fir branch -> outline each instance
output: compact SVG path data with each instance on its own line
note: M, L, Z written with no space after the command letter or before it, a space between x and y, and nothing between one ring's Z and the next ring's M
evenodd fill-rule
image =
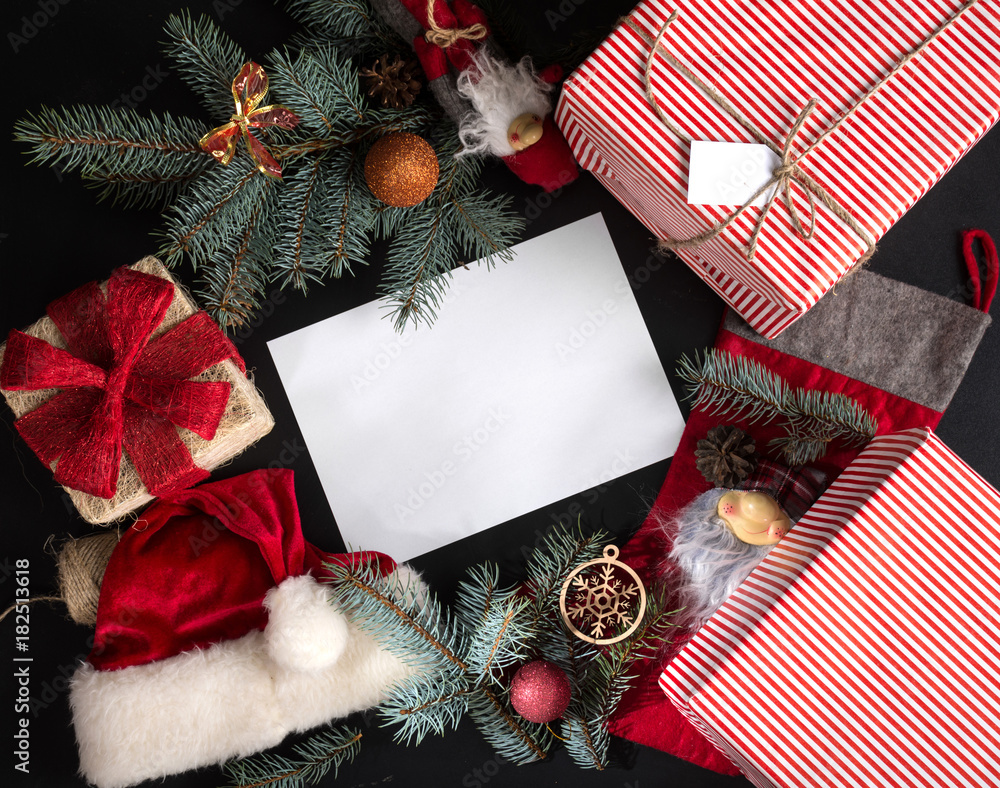
M293 748L296 758L287 758L273 754L265 754L229 762L222 767L229 780L228 786L235 788L299 788L306 785L317 785L332 768L335 776L344 761L353 761L360 749L361 732L352 729L341 728L325 731L314 736Z
M86 183L101 189L100 196L129 207L144 207L175 198L183 187L206 170L212 161L198 146L199 124L188 118L175 118L167 114L144 117L131 109L78 106L60 109L42 108L36 113L16 121L14 139L29 144L33 163L46 163L65 172L79 171Z
M222 32L212 19L203 15L196 22L187 11L177 15L170 15L165 24L165 30L170 39L164 43L164 53L173 61L175 69L185 83L197 94L211 121L211 125L204 127L199 138L213 127L228 121L234 110L234 99L232 93L232 83L243 65L250 60L243 49Z
M537 637L537 631L523 614L531 603L528 598L519 594L516 587L499 588L499 568L494 564L484 564L469 570L469 579L460 583L458 590L457 614L470 633L466 650L466 660L469 670L480 684L485 682L500 683L503 670L528 658L530 642Z
M408 324L432 323L447 289L457 250L472 252L476 258L488 265L497 259L510 259L509 246L523 230L524 220L513 213L507 198L491 199L475 192L480 164L457 156L457 141L451 139L439 146L440 171L438 185L424 203L410 210L405 222L399 226L388 255L387 268L383 281L383 291L389 304L394 307L394 325L399 332Z
M312 256L303 254L307 234L317 233L319 229L313 216L315 204L324 202L326 194L322 181L323 158L316 158L296 172L295 177L287 179L287 187L279 198L282 214L292 219L291 226L284 234L284 242L278 245L275 266L286 271L283 282L305 292L309 280L320 281L321 273L316 271Z
M774 439L770 444L780 450L789 464L799 465L814 461L824 454L829 443L839 439L850 445L864 444L877 433L877 420L855 400L843 394L789 387L783 379L752 359L712 349L706 350L702 359L696 353L693 361L682 355L678 365L678 374L689 386L689 397L694 399L694 407L701 407L710 415L726 413L735 419L741 417L752 423L762 420L766 423L780 417L785 421L786 436Z
M98 201L109 199L113 204L128 208L167 207L182 193L186 186L199 176L211 163L206 160L205 167L191 174L171 176L145 175L137 175L129 173L115 173L96 171L83 176L85 186L99 190Z
M265 284L265 270L270 258L271 241L268 237L266 216L273 210L270 205L273 199L264 199L256 206L242 232L234 236L220 247L203 269L203 285L198 293L200 303L224 329L241 326L250 319L255 310L259 307Z
M468 710L473 691L464 673L453 669L443 669L413 676L393 688L389 695L380 706L380 714L386 723L399 725L393 737L398 743L418 744L429 734L443 735L449 728L455 729Z
M345 133L353 130L365 121L365 106L356 69L350 60L341 56L334 47L324 46L300 50L294 57L287 52L276 52L271 55L268 72L273 93L277 100L293 109L300 119L297 129L308 134L327 136L336 132Z
M287 0L285 5L290 14L311 29L311 34L324 39L333 45L350 54L367 53L377 54L386 51L407 51L410 43L404 41L382 20L366 0Z
M348 567L332 564L325 565L332 576L326 581L332 588L335 598L345 613L386 647L391 652L418 669L452 666L464 671L469 667L457 654L460 635L455 624L432 595L422 600L403 598L393 581L381 576L376 568L366 563Z
M329 213L323 223L323 230L327 248L322 257L323 269L334 277L340 277L345 269L349 271L351 262L356 261L366 264L370 250L370 233L375 224L375 201L369 191L359 185L363 182L363 161L359 149L355 147L342 173L341 195L339 209Z
M488 688L481 686L478 692L470 698L469 709L470 716L486 740L502 758L519 765L545 759L552 744L551 732L544 724L532 723L523 720L515 715L508 702L504 701Z
M452 261L449 252L452 247L452 240L446 236L448 228L440 208L423 204L412 209L407 224L397 233L387 256L383 287L388 289L387 302L394 307L393 321L396 331L402 331L409 322L416 326L421 322L430 325L435 318L446 291L451 272L447 265Z
M233 236L243 232L260 201L272 187L268 179L259 173L246 154L238 154L229 165L215 167L191 186L187 201L174 205L168 213L166 227L162 234L165 242L160 251L165 262L172 264L176 257L186 252L197 269L198 262L208 260Z
M566 715L567 748L576 763L584 768L604 769L608 765L607 756L610 740L607 723L625 693L639 675L632 670L638 660L650 658L662 645L670 625L670 618L676 611L667 611L663 590L657 587L649 590L645 615L639 627L629 638L607 646L592 662L587 679L573 699Z

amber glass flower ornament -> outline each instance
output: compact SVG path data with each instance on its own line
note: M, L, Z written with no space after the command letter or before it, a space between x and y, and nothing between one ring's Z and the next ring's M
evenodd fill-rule
M235 107L234 113L227 123L212 130L200 140L200 147L224 165L228 165L235 153L238 140L241 136L245 138L252 158L260 171L270 177L281 179L281 167L260 141L250 132L250 128L261 128L272 126L290 129L298 125L299 117L289 108L279 104L275 104L259 107L268 90L268 78L262 67L253 62L247 62L231 84Z

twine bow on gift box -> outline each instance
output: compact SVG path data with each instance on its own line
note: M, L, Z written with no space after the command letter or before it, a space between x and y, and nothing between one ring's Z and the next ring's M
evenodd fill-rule
M754 262L759 236L780 193L790 217L793 232L805 241L812 240L816 226L817 200L859 237L866 246L866 251L857 264L863 264L875 251L875 242L849 211L838 203L825 189L805 172L801 166L808 155L833 133L933 41L980 0L970 0L918 46L899 60L887 75L870 88L862 98L798 154L793 154L793 143L817 103L816 99L810 99L793 122L783 145L779 147L747 119L720 94L662 46L662 42L670 26L678 17L678 11L672 12L654 40L630 17L623 20L634 32L651 44L644 72L645 95L650 105L664 126L680 139L690 144L691 139L678 128L664 112L654 94L652 84L652 68L657 53L678 72L696 86L759 143L767 146L780 157L780 163L772 173L771 178L729 216L698 235L683 239L662 239L659 245L661 249L672 251L695 248L719 236L768 190L772 190L755 223L745 250L748 262ZM809 205L809 221L804 224L793 201L791 192L793 184L806 194Z
M161 324L174 297L174 286L167 280L122 267L111 274L105 294L97 283L90 283L49 304L47 313L66 341L66 350L19 331L10 331L0 373L0 389L28 391L57 388L60 392L14 422L27 444L46 465L56 463L55 480L61 484L101 498L115 497L124 448L149 492L157 496L192 485L209 475L194 463L176 428L185 428L211 441L226 409L230 393L230 383L188 379L231 357L243 371L243 363L235 348L205 312L196 313L154 339L150 335Z

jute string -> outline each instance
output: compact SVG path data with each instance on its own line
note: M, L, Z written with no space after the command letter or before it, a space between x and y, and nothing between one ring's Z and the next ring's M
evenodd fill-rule
M73 621L88 626L95 626L101 583L112 552L119 541L118 532L110 531L79 539L71 539L63 544L56 557L60 596L39 596L17 601L0 614L0 622L19 607L40 602L64 602Z
M473 41L484 39L488 34L488 29L482 24L476 23L466 28L445 29L439 26L434 19L434 6L435 0L428 0L427 9L428 29L425 33L425 40L443 49L451 46L461 39Z
M774 188L756 221L748 244L745 248L748 261L754 261L758 239L778 195L782 194L795 233L804 240L809 241L814 235L818 200L860 238L866 246L866 251L856 264L863 264L875 251L875 242L848 210L842 206L819 184L801 169L804 159L830 135L839 129L871 98L881 91L888 82L980 0L970 0L918 46L899 60L889 73L867 91L864 96L798 154L792 154L793 143L817 103L815 98L810 100L795 119L783 144L780 148L735 108L716 90L701 79L662 46L662 41L670 26L679 16L676 10L669 16L654 40L629 17L623 21L651 46L643 75L646 98L663 125L681 140L690 144L692 140L677 127L665 113L652 91L652 68L657 53L676 70L695 85L758 142L767 146L779 156L780 162L767 182L731 214L702 233L686 239L662 239L659 245L661 249L671 251L694 248L718 236L744 213L758 198ZM791 189L794 184L804 191L809 203L808 223L804 223L792 199Z

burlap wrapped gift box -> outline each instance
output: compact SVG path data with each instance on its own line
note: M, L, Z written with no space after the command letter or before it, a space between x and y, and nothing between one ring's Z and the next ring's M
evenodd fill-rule
M208 472L234 457L271 430L274 422L264 400L238 364L231 360L225 360L206 369L190 379L194 381L216 381L230 383L229 398L212 439L207 440L188 429L176 427L180 440L188 451L195 466ZM89 522L99 524L112 522L141 507L154 498L141 478L126 450L122 451L120 469L116 489L112 497L103 498L64 486L80 515ZM173 285L174 295L161 323L149 334L152 341L198 312L195 304L155 257L146 257L129 268L165 279ZM32 390L0 390L15 416L19 419L55 397L61 390L54 388ZM56 348L66 349L68 344L50 317L44 317L23 331L27 335L41 339ZM8 347L0 344L0 365ZM107 282L103 282L100 289L107 292Z

